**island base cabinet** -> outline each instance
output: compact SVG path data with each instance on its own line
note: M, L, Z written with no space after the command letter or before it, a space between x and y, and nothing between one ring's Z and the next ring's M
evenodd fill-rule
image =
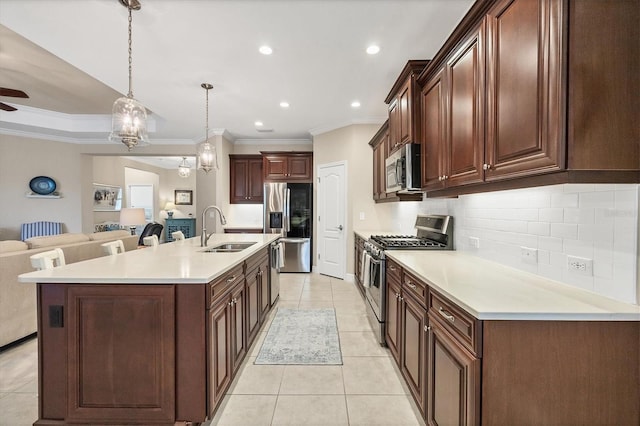
M101 286L56 284L39 287L39 338L40 420L35 424L45 424L53 422L89 424L174 424L176 411L175 306L174 290L172 286Z
M222 399L231 381L232 374L231 355L231 323L232 313L230 309L230 301L226 298L215 304L207 314L208 358L208 409L208 413L211 417L218 404Z
M431 426L460 425L480 425L480 360L469 352L432 317L433 314L429 313L429 339L427 376L428 380L427 399L427 424Z

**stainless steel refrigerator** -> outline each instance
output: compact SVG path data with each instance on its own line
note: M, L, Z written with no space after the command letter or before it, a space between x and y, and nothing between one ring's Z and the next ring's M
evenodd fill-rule
M313 195L311 183L264 183L264 223L265 233L277 233L281 235L280 240L283 244L284 258L284 266L279 270L283 272L311 272L312 259L311 240L312 235L313 209L312 203Z

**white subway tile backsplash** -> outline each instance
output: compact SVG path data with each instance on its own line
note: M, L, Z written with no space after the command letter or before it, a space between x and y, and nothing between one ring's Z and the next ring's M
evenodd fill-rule
M576 239L578 234L577 224L561 224L551 223L551 236L559 238L565 238Z
M564 208L573 207L578 207L578 194L574 193L567 194L565 193L555 193L551 195L551 207L560 207Z
M614 192L611 191L607 192L585 192L579 194L579 208L606 208L614 206Z
M467 251L471 254L623 301L638 304L638 217L640 184L566 184L560 185L461 196L457 199L439 200L426 200L419 204L419 209L412 207L401 210L397 206L392 214L396 227L401 227L399 221L413 223L415 211L435 214L435 210L455 216L456 250ZM587 276L567 270L566 255L583 257L593 259L593 276ZM520 256L520 246L538 248L538 263L533 265L523 263ZM468 236L479 237L480 249L471 248L466 240Z
M539 210L539 220L542 222L551 222L560 223L564 221L564 210L561 208L544 208Z

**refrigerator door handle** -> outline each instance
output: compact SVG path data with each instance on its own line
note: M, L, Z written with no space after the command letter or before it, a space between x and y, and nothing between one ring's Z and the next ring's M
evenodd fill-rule
M281 237L280 242L285 243L291 243L296 244L304 243L310 240L310 238L282 238Z
M285 228L286 232L290 232L291 231L290 222L290 213L291 215L290 208L290 190L288 187L286 190L286 200L285 209L286 213L285 222Z

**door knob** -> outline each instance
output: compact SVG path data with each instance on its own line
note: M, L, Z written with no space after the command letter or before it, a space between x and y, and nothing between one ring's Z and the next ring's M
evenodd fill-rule
M343 226L341 225L339 225L338 228L339 230L343 230Z

